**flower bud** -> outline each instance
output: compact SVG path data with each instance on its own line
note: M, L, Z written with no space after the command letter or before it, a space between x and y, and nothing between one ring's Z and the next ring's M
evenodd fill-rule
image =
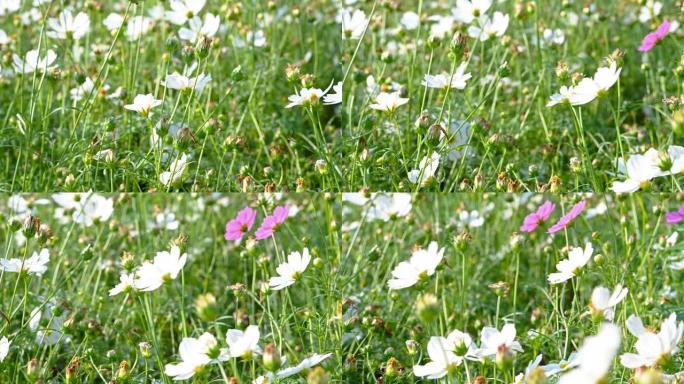
M437 298L432 294L428 293L418 297L416 304L416 309L419 317L425 324L430 323L436 319L439 315L439 304Z
M218 316L218 309L216 303L216 299L214 295L210 293L205 293L197 297L195 301L195 308L197 312L200 319L210 322L215 320Z
M280 367L282 363L280 355L277 349L274 344L267 344L264 348L262 360L264 366L268 371L273 372L277 371Z

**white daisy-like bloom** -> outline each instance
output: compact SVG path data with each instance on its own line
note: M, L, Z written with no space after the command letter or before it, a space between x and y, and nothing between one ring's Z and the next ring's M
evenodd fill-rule
M0 362L4 361L4 360L7 356L9 352L9 349L11 344L7 338L8 337L2 337L0 340Z
M432 181L438 169L440 158L439 153L433 152L430 157L423 157L419 165L419 168L411 170L408 174L409 181L413 184L419 184L424 187Z
M431 361L424 365L413 365L413 374L418 377L424 377L430 379L439 379L447 375L448 372L461 365L466 358L471 359L478 359L475 355L476 351L472 338L466 333L456 330L449 334L446 338L439 336L432 336L429 341L427 347L427 351Z
M608 374L613 362L615 356L619 350L621 339L619 328L610 323L604 323L601 327L597 335L588 337L584 341L582 347L578 350L576 360L576 367L561 376L557 384L596 384L603 383Z
M304 359L300 363L295 366L282 369L276 372L275 376L280 379L292 376L302 371L313 367L332 356L332 353L325 354L315 354Z
M65 9L60 13L58 18L51 18L47 20L48 27L52 30L47 32L47 36L58 39L67 39L72 38L78 40L88 33L90 25L90 20L88 15L84 12L80 12L74 17L69 9Z
M367 220L381 220L386 222L395 218L404 217L409 214L412 208L412 195L409 193L392 193L388 194L378 194L373 196L371 205L367 212Z
M193 90L197 93L201 93L206 86L212 80L211 75L206 75L202 73L195 77L189 77L176 72L166 76L166 80L160 83L167 88L182 91L186 91Z
M21 8L21 0L0 0L0 16L4 16L17 11Z
M169 252L165 251L158 252L152 261L145 261L136 272L136 277L134 281L134 287L139 290L144 291L152 291L157 289L167 282L175 279L184 267L188 255L184 253L181 255L180 247L173 245Z
M41 346L52 346L62 341L66 342L70 338L62 332L62 328L70 312L50 302L48 302L40 308L40 306L32 310L29 321L29 330L36 332L35 342Z
M298 92L293 95L288 96L289 104L287 104L285 108L291 108L296 106L300 106L317 105L322 98L327 94L333 85L332 82L329 87L324 90L317 88L301 88Z
M164 211L166 212L161 212L155 215L154 220L148 221L148 226L150 229L169 230L175 230L179 228L180 222L176 216L174 212Z
M147 94L143 95L139 93L134 99L133 104L129 104L124 106L125 109L137 112L144 116L148 116L151 110L156 107L162 104L162 100L158 100L151 94Z
M570 104L570 100L573 96L572 94L574 90L572 87L562 86L560 89L559 93L556 93L551 96L549 102L545 105L548 107L553 107L557 105L564 104Z
M11 41L10 37L7 34L4 30L0 29L0 45L8 45Z
M105 222L109 220L113 213L113 198L107 198L98 194L91 194L85 199L80 201L81 203L73 213L72 217L75 222L86 226L90 226L97 222Z
M543 31L543 38L546 42L557 45L562 45L565 41L565 36L564 32L560 29L548 29L548 28Z
M484 327L481 333L481 347L476 351L476 355L484 359L502 359L523 352L522 346L520 344L516 339L516 329L514 324L509 323L504 325L500 331L492 327Z
M250 325L244 331L236 329L229 329L226 335L226 341L229 347L228 352L229 357L236 358L250 359L255 354L261 354L262 351L258 344L260 337L260 333L259 328L255 325Z
M492 4L492 0L457 0L456 5L452 12L454 19L465 24L469 24L486 13Z
M126 35L129 41L137 40L150 30L152 26L152 21L149 17L141 16L134 16L129 19L126 30Z
M529 362L524 372L517 375L515 378L514 384L526 384L530 378L531 374L537 370L542 359L542 355L540 354L535 357L535 359ZM545 370L542 370L544 377L548 376Z
M459 160L465 156L471 156L474 154L474 150L469 144L471 137L471 125L467 122L459 120L454 120L449 126L449 130L448 134L440 133L440 141L448 140L448 145L450 149L447 153L447 160L454 162Z
M198 338L187 337L182 340L179 347L179 355L182 361L177 364L165 364L165 374L171 377L176 381L189 379L196 373L200 371L205 366L212 363L219 363L228 360L229 357L224 349L220 349L214 336L209 333L204 333Z
M610 189L616 193L633 193L648 185L651 180L665 174L659 169L659 164L661 160L659 152L656 149L652 148L643 154L636 154L630 156L626 163L621 159L618 160L618 172L627 178L622 181L614 181Z
M605 93L616 84L618 80L621 73L622 68L617 68L617 63L612 60L609 67L600 67L594 75L593 79L598 89L598 96Z
M466 226L470 228L478 228L482 226L485 222L485 218L479 211L475 210L470 211L462 210L459 214L458 219L458 223L462 226Z
M427 249L420 249L413 252L411 258L407 261L403 261L396 266L392 272L392 277L388 282L388 287L393 290L408 288L416 284L420 281L424 281L435 273L437 267L443 259L445 248L440 249L437 242L433 241L429 245Z
M562 360L557 363L553 363L543 366L542 367L548 377L556 375L570 370L578 366L579 362L577 358L577 352L572 352L567 360Z
M278 276L271 277L269 281L269 286L274 290L280 290L294 284L301 276L308 266L311 260L308 248L304 248L301 254L297 251L291 252L288 256L287 262L280 264L276 269Z
M31 257L24 260L16 258L7 259L3 258L0 258L0 269L6 272L21 273L25 273L29 275L33 275L42 276L47 270L47 264L49 261L49 252L47 248L44 248L38 253L34 251Z
M684 333L684 322L677 322L677 316L673 312L661 325L660 331L657 333L647 330L638 316L634 315L630 316L626 323L628 331L638 339L635 345L636 353L625 353L620 356L621 364L627 368L636 369L644 367L655 367L670 357L677 354L680 351L678 346Z
M437 39L442 39L453 30L454 18L450 16L443 16L435 15L428 18L428 20L435 22L430 28L430 37Z
M591 78L583 78L576 86L572 87L569 96L569 101L571 105L576 106L580 106L585 105L593 101L598 97L600 89L598 84Z
M481 41L486 41L496 37L500 37L504 35L508 27L510 19L509 15L504 15L503 13L496 11L491 19L488 15L482 15L479 20L479 26L475 25L471 25L468 29L469 36L473 38L477 38Z
M109 290L109 296L115 296L121 293L124 293L135 289L135 273L128 273L122 272L120 275L120 282L115 286Z
M416 12L408 11L403 13L400 20L400 24L404 29L409 30L413 30L417 29L420 24L420 17Z
M18 73L29 74L37 71L42 72L46 72L55 68L53 64L57 57L56 53L52 50L48 50L45 57L41 58L38 50L29 50L26 54L23 60L16 54L13 55L13 64L16 72Z
M394 112L398 107L408 103L409 99L407 98L401 98L399 92L394 92L390 93L384 92L380 92L375 99L375 103L368 106L372 109L378 110L390 113Z
M169 166L169 170L161 173L159 177L161 184L167 187L180 185L185 181L188 176L188 157L184 152L181 156L175 159L171 162Z
M124 22L124 18L121 14L115 13L111 13L103 20L103 24L107 30L111 33L111 32L115 32L121 28Z
M469 73L465 73L467 63L462 63L454 72L453 76L451 76L451 81L449 81L449 74L445 73L434 75L425 74L422 85L430 88L445 89L450 87L456 89L461 90L465 89L467 82L473 76Z
M87 95L91 94L95 89L95 85L93 81L92 81L90 77L86 77L83 83L77 87L70 90L70 95L73 101L77 102Z
M640 8L638 18L641 23L646 23L656 17L660 15L663 5L660 1L652 0L647 0L645 4Z
M568 258L560 261L556 266L558 272L552 273L548 276L548 281L552 284L559 284L571 279L577 275L584 266L588 263L592 256L593 252L593 246L589 241L583 250L581 247L573 247L568 254Z
M332 87L333 92L323 96L323 105L333 105L342 103L343 94L342 91L342 82L339 82Z
M600 286L595 288L592 293L589 307L592 314L596 317L600 317L608 321L613 321L615 312L614 308L625 298L628 293L628 289L621 286L623 285L617 285L611 294L610 289Z
M205 5L206 0L171 0L169 4L171 10L165 12L167 20L176 25L182 25L191 20L197 15L198 15Z
M201 38L213 38L220 28L220 17L208 12L203 20L197 16L191 19L188 24L189 28L182 27L179 31L179 38L196 44Z
M367 25L369 21L365 14L362 10L356 10L352 12L349 10L344 10L342 13L341 23L342 25L342 39L348 39L357 40L361 38Z

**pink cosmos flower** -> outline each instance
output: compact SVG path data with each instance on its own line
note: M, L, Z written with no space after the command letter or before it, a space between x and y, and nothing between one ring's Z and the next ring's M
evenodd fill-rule
M290 207L287 205L276 207L272 215L265 217L259 228L255 231L255 239L260 240L265 239L272 236L273 234L283 222L288 218L289 212Z
M254 223L257 213L256 211L249 207L245 207L237 214L235 218L231 220L226 224L225 231L225 239L231 241L238 241L250 230Z
M562 217L556 224L549 228L548 233L551 234L558 232L566 227L583 212L587 204L586 200L582 200L573 206L567 214Z
M680 210L666 213L666 219L669 224L676 224L680 222L684 221L684 205L683 205L678 209Z
M531 232L535 231L540 224L545 221L548 220L555 208L555 206L552 202L548 200L538 208L536 212L530 214L525 217L523 224L520 228L520 232Z
M671 22L666 20L657 28L655 32L650 33L645 36L641 45L638 49L641 52L648 52L652 50L655 46L669 34L671 27Z

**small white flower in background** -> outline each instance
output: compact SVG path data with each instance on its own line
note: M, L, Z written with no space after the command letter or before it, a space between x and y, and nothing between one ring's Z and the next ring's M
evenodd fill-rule
M189 28L181 28L179 31L179 38L196 44L202 38L213 38L220 28L220 17L208 12L203 19L196 17L192 18L189 22Z
M200 74L196 77L189 77L176 72L166 76L166 80L160 83L167 88L182 91L189 91L194 89L196 93L201 93L206 86L212 79L210 75Z
M18 11L21 7L21 0L0 0L0 16L4 16L13 12L14 12Z
M474 344L471 337L466 333L456 330L446 337L432 336L428 342L427 351L431 361L424 365L413 365L413 374L418 377L425 377L429 379L439 379L447 375L448 372L461 365L466 358L471 359L476 359Z
M375 99L375 103L369 106L371 109L378 110L390 113L394 112L398 107L408 103L409 99L407 98L401 98L399 92L394 92L390 93L384 92L380 92Z
M621 72L622 68L617 68L617 63L612 60L609 67L600 67L594 75L593 79L596 84L598 89L597 96L600 96L608 92L608 90L614 86L619 79Z
M117 13L111 13L103 20L103 24L107 30L111 32L115 32L119 29L120 29L124 22L124 17L121 15Z
M652 179L664 175L659 167L660 155L656 149L652 148L643 154L637 154L630 156L626 163L621 159L618 160L618 172L627 177L624 181L614 181L610 189L616 193L630 193L635 192L646 186Z
M175 230L179 228L180 222L176 217L175 213L167 211L156 214L153 221L152 220L148 221L148 227L152 229L169 230Z
M171 10L166 12L166 17L172 24L182 25L191 20L197 15L198 15L205 5L206 0L172 0L169 4Z
M626 296L628 292L628 288L623 288L622 285L617 285L611 295L611 291L604 287L597 287L593 290L589 307L591 312L594 317L604 319L612 322L614 318L614 307L622 301Z
M440 156L437 152L433 152L429 159L427 156L422 159L419 165L418 169L411 170L408 174L409 181L413 184L419 184L424 187L432 181L436 172L437 172L440 160Z
M167 282L175 279L183 268L187 259L187 254L181 254L180 247L173 245L170 252L164 251L157 253L152 262L146 260L136 272L136 278L134 284L136 289L143 291L152 291L157 289Z
M461 90L465 88L467 84L466 82L472 77L470 73L464 73L466 68L466 63L462 63L455 71L449 82L449 74L445 73L436 75L425 74L422 85L430 88L445 89L450 87Z
M48 301L44 306L35 308L30 314L29 327L30 330L36 332L35 342L39 345L44 346L51 346L56 344L61 341L66 343L70 338L62 332L62 328L69 314L69 311Z
M254 325L250 325L244 331L236 329L229 329L226 335L226 341L229 347L228 350L229 357L236 358L251 359L254 354L261 354L262 351L258 344L260 336L260 332L258 327Z
M58 18L51 18L47 20L48 27L52 30L46 33L50 37L60 39L67 39L72 38L78 40L88 33L90 25L90 20L87 14L83 12L79 12L74 18L70 10L66 9L60 13Z
M187 337L182 340L179 347L179 354L182 362L175 364L166 364L165 369L165 374L172 377L176 381L189 379L196 373L201 371L204 366L213 363L219 363L230 359L225 350L219 348L218 344L214 336L209 333L204 333L198 338Z
M479 20L479 26L471 25L468 29L469 36L473 38L478 38L482 41L486 41L493 38L503 36L507 29L509 24L509 16L497 11L491 19L488 15L481 16Z
M150 18L143 16L135 16L130 18L127 24L126 35L129 41L133 41L139 39L143 35L149 31L152 26L152 21Z
M275 376L280 379L292 376L302 371L313 367L332 356L332 352L327 354L315 354L304 359L300 363L293 367L285 368L278 371Z
M443 259L445 248L440 249L437 242L433 241L429 245L427 249L420 249L412 253L411 257L408 261L404 261L398 264L392 272L393 278L388 281L388 287L393 290L402 289L410 287L421 281L426 280L435 273L437 267Z
M412 208L412 195L409 193L391 193L389 194L377 194L372 200L372 206L368 209L367 218L370 220L377 220L388 221L395 218L404 217L409 214Z
M30 74L36 71L45 72L53 69L56 66L52 66L57 57L56 53L52 50L48 50L45 57L41 58L40 59L38 50L31 50L26 53L24 61L16 54L13 55L13 63L16 73Z
M0 45L8 45L11 41L11 40L4 30L0 29Z
M673 312L666 320L662 322L660 330L657 334L645 328L640 318L635 315L630 316L626 323L627 328L630 333L638 339L635 345L636 353L625 353L620 356L621 364L627 368L636 369L644 367L654 367L662 363L671 356L676 355L679 351L678 345L681 340L684 333L684 322L677 323L677 316Z
M279 276L270 277L269 286L274 290L281 290L295 283L306 269L311 260L308 248L304 248L301 254L296 251L289 254L287 262L281 264L275 269Z
M167 187L179 185L183 183L188 176L187 162L188 160L187 156L184 152L180 157L176 158L169 166L169 171L162 172L159 177L162 184Z
M552 284L558 284L571 279L577 275L580 271L590 260L593 252L593 248L592 244L588 242L583 249L579 247L573 247L568 254L568 258L561 261L556 265L558 272L552 273L548 276L548 281Z
M570 104L570 100L573 96L574 89L563 85L560 89L559 93L556 93L551 96L549 102L545 105L548 107L553 107L560 104Z
M529 362L524 372L519 374L515 378L514 384L526 384L531 377L533 373L536 375L538 370L541 370L541 373L545 379L548 375L544 369L538 367L542 359L542 354L538 354L535 359ZM541 377L535 376L537 380L541 380Z
M93 160L107 162L105 163L110 163L114 161L115 157L114 158L114 153L112 149L104 149L97 152L97 153L93 155Z
M410 11L403 13L400 22L404 29L409 30L413 30L417 29L420 24L420 16L414 12Z
M549 43L557 45L562 45L565 41L565 36L564 32L560 29L555 29L553 30L548 28L544 30L543 35L544 40Z
M479 211L475 210L471 211L464 210L459 213L458 221L459 225L464 226L471 228L476 228L480 227L484 224L485 220L484 216L481 215Z
M300 106L317 105L320 99L321 99L326 95L333 85L332 83L326 90L324 90L317 88L301 88L298 93L288 96L288 100L291 102L284 108L291 108L295 106Z
M135 289L135 273L128 273L122 272L120 275L120 282L114 287L109 291L109 296L115 296L121 293L126 293L134 289Z
M137 112L144 116L148 116L151 110L156 107L162 104L162 101L157 99L151 94L144 94L146 95L138 94L134 99L133 104L129 104L124 106L125 109Z
M0 270L17 273L25 273L29 275L35 275L40 276L47 271L47 264L49 261L49 253L48 249L44 248L39 252L41 253L33 252L32 256L22 261L22 259L14 258L10 259L0 258Z
M558 363L553 363L546 365L542 367L546 373L547 376L553 376L558 374L564 372L568 371L578 366L579 362L577 358L578 354L574 352L570 354L567 360L562 360Z
M9 352L10 343L7 337L2 337L0 340L0 362L4 361L4 360L7 356Z
M104 222L109 220L113 213L113 198L107 198L98 194L91 194L81 201L71 216L75 222L86 226L90 226L97 222Z
M621 340L620 332L619 328L610 323L606 323L601 326L598 335L587 337L584 341L582 347L577 351L576 367L563 375L562 375L557 384L596 384L603 383L608 374L613 362L615 356L619 349Z
M457 0L456 7L452 12L454 19L460 22L467 24L484 15L489 9L492 3L492 0Z
M351 10L344 10L342 13L341 24L342 22L342 38L356 40L360 39L369 21L365 14L362 10L355 10L352 14Z
M481 345L476 354L480 357L498 361L502 361L510 358L516 354L523 351L522 346L516 340L516 329L514 325L509 323L504 325L500 331L492 327L484 327L481 333Z
M663 5L660 1L651 0L647 0L646 2L640 9L638 18L641 23L646 23L656 17L660 15Z
M338 83L334 85L332 89L334 93L326 94L328 95L323 96L323 104L326 105L333 105L342 103L343 94L342 91L342 84L343 83L339 82Z
M609 67L602 67L598 69L593 78L582 78L577 85L570 87L565 86L561 87L560 92L551 96L549 101L546 107L552 107L561 104L569 104L575 106L581 106L592 102L598 97L606 94L614 85L618 80L621 73L622 68L618 68L615 61L612 60Z
M70 90L71 99L75 102L80 101L83 97L92 93L95 89L95 85L93 81L87 76L83 83L77 87Z

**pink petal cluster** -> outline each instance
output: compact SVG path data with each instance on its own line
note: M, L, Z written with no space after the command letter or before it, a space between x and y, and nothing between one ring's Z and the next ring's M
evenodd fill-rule
M260 240L265 239L272 236L273 234L278 228L287 218L289 215L289 211L290 207L287 205L276 207L272 215L267 216L263 221L260 226L255 233L255 239Z
M249 207L244 207L236 216L236 217L228 222L225 227L225 239L231 241L238 241L250 230L254 223L256 218L257 212Z
M586 207L587 203L586 200L582 200L573 206L567 214L561 217L559 221L555 224L549 228L548 233L551 234L555 233L563 229L568 225L582 213Z
M666 219L669 224L676 224L680 222L684 221L684 205L683 205L678 209L680 210L666 213Z
M529 233L535 231L541 223L549 219L555 208L555 206L552 202L548 200L538 208L537 211L526 216L522 225L519 230L522 232L527 232Z
M657 28L655 32L650 33L645 36L641 45L638 49L641 52L648 52L652 50L655 46L669 34L671 27L671 22L666 20Z

